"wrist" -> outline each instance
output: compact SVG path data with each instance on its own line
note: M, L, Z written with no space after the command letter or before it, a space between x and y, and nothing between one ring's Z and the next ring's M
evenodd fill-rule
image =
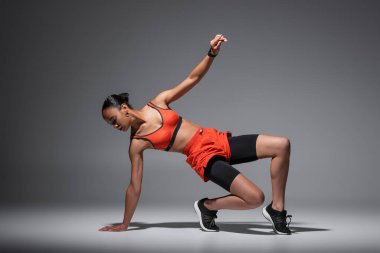
M210 46L208 53L207 52L208 56L212 57L216 57L218 54L218 52L214 52Z

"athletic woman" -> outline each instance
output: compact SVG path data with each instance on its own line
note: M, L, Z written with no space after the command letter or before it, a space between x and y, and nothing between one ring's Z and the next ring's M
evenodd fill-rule
M266 219L271 222L273 229L277 234L292 234L286 219L291 217L284 208L285 202L285 191L288 173L290 156L290 140L286 137L258 134L251 134L235 136L229 131L221 132L214 128L206 128L198 125L178 115L169 105L180 98L195 86L207 72L220 49L221 44L228 39L221 34L217 34L210 42L210 48L206 56L193 70L185 80L173 88L160 92L142 108L138 110L134 109L129 102L128 93L107 96L102 108L103 119L117 129L126 132L131 127L129 154L131 165L131 174L130 183L126 191L124 216L123 223L117 225L101 227L100 231L120 231L127 230L140 197L143 173L143 151L147 149L155 149L165 151L182 153L187 157L186 161L204 182L212 181L226 190L231 194L213 199L204 198L195 202L194 207L199 219L201 228L205 231L220 231L215 221L217 211L223 209L243 210L256 208L264 204L264 195L261 189L231 165L254 161L258 159L271 158L270 171L272 186L272 202L262 210L263 214Z

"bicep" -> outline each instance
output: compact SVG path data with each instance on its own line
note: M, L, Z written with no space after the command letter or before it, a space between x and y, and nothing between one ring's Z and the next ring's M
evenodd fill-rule
M143 172L143 150L135 147L130 147L129 152L130 159L131 163L131 171L130 184L133 185L133 186L137 193L141 191Z

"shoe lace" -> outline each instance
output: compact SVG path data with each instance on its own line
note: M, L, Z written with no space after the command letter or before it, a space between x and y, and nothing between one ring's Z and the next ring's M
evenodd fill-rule
M286 220L287 226L289 229L289 225L291 222L292 215L286 215L286 216L285 220ZM289 218L289 222L288 223L286 219Z
M281 226L287 227L289 230L289 226L291 222L292 215L286 215L286 212L280 214L275 216L274 218L274 222ZM289 222L287 222L287 219L289 219Z

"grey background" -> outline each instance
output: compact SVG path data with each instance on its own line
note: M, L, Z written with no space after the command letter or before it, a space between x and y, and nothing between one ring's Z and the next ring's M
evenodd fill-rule
M292 152L286 198L288 208L299 206L356 206L376 207L379 202L379 138L377 134L380 124L378 113L380 37L379 32L379 1L195 1L0 1L1 51L1 167L0 188L1 206L36 205L85 205L122 206L130 175L130 164L128 155L129 133L121 133L113 129L102 120L100 111L104 98L111 93L130 92L132 106L140 108L160 91L174 87L185 78L207 53L209 41L220 32L228 38L207 74L195 88L170 106L181 115L202 126L232 131L233 135L260 133L289 137L292 144ZM166 205L191 207L193 201L202 197L216 197L229 193L211 182L204 183L187 164L183 154L147 150L144 154L144 174L142 195L138 207ZM266 192L266 202L271 201L271 188L269 172L270 159L235 166Z

